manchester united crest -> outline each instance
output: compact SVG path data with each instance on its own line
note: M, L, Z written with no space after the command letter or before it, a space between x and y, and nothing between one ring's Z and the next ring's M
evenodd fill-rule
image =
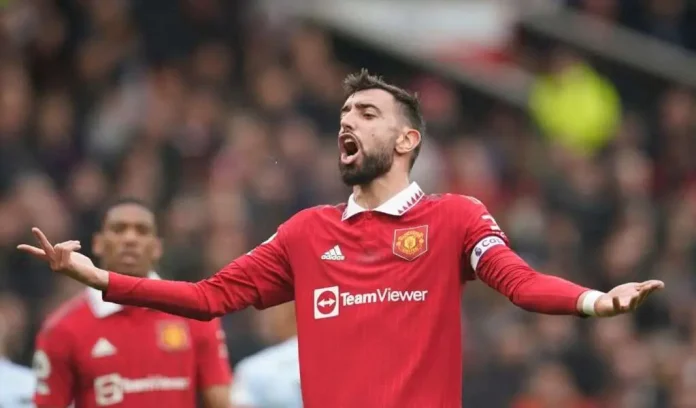
M168 351L179 351L188 348L190 341L188 328L184 322L174 321L164 321L159 323L158 328L158 343L161 348Z
M428 251L428 225L415 227L400 229L396 229L394 233L393 252L396 255L406 260L411 261Z

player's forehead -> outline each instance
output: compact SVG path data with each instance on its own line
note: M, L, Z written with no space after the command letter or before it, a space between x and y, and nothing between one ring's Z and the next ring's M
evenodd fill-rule
M394 112L396 105L396 101L393 95L385 90L377 88L373 89L362 90L354 93L347 98L343 106L343 111L351 109L355 107L359 108L374 107L384 112Z
M135 203L124 203L115 206L109 209L106 214L104 221L105 226L116 224L132 224L145 225L154 227L155 223L154 214L147 208Z

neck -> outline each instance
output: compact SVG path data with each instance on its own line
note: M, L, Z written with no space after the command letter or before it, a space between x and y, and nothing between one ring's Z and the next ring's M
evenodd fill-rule
M389 172L383 176L378 178L366 185L353 186L353 191L355 202L362 207L371 210L378 207L400 192L408 187L410 183L407 173Z

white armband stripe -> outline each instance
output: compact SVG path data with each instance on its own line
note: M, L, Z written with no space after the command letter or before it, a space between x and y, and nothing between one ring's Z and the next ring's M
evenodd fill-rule
M581 308L583 313L588 316L596 316L595 304L597 301L604 293L599 291L591 290L586 293L582 303Z
M500 238L496 236L488 236L479 241L475 246L471 253L470 261L473 271L476 272L477 267L480 260L485 253L491 248L495 246L501 245L505 245L505 242Z

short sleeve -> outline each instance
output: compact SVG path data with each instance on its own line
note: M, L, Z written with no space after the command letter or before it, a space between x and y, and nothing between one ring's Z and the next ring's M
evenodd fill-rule
M43 406L64 407L69 405L74 399L73 391L75 380L75 375L72 365L72 356L69 337L57 328L43 330L37 337L36 348L33 359L33 369L37 381L34 399L37 406Z
M231 378L227 348L225 341L225 336L218 319L207 322L196 322L198 325L196 332L196 365L198 388L203 389L218 385L228 385Z
M234 262L241 270L245 272L253 283L258 292L259 298L254 306L259 309L263 309L294 300L294 282L286 244L291 227L290 220L280 226L276 233L251 251L237 259Z
M462 235L462 255L465 262L464 269L464 280L470 280L475 278L476 269L479 263L484 256L491 248L502 245L508 246L509 242L507 237L495 219L489 212L484 204L476 198L468 196L461 196L459 202L457 219L461 220Z

